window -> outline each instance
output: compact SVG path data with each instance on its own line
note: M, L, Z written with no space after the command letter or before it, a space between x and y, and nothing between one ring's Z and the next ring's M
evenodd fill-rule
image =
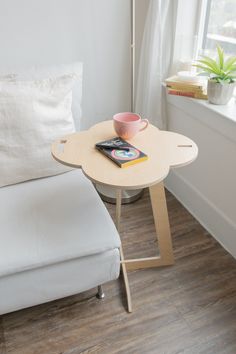
M208 0L204 2L205 20L203 24L202 39L202 48L204 52L208 54L216 48L216 43L222 46L227 54L236 54L236 0Z

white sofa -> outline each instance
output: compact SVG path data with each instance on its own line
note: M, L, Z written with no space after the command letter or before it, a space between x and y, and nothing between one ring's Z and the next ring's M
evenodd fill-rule
M119 251L120 241L119 236L109 214L90 181L86 179L79 169L55 176L39 179L0 188L0 315L5 313L75 294L90 289L118 277L120 269L120 260Z

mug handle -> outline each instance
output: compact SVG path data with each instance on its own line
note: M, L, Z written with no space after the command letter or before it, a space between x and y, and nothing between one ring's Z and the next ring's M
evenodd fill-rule
M145 125L144 127L139 129L139 131L143 131L144 130L148 127L149 123L148 119L142 119L141 123L143 123L144 121Z

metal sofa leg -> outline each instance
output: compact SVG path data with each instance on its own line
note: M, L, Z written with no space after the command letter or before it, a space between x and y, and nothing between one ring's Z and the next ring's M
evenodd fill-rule
M99 299L103 299L105 297L105 293L104 293L101 285L98 286L98 291L96 295L97 298Z

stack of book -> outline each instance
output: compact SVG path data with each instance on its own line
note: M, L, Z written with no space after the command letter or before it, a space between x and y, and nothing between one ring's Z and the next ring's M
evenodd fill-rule
M186 81L182 80L177 76L173 76L165 80L168 94L174 95L183 96L200 99L207 99L206 89L205 84L200 81Z

